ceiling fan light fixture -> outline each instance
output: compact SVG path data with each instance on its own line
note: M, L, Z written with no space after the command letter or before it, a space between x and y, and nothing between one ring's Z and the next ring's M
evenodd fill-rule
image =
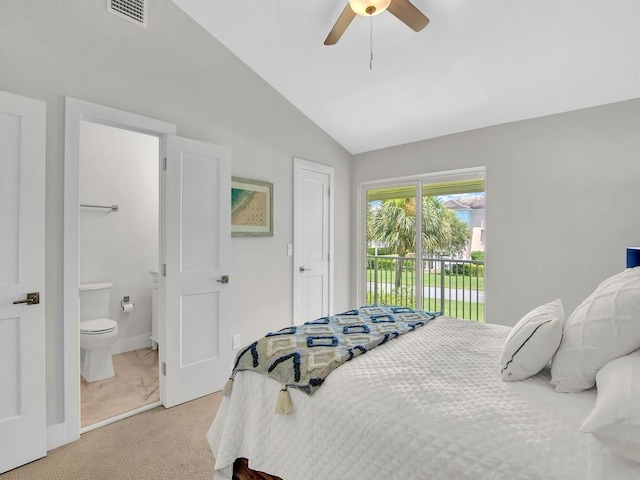
M391 2L391 0L349 0L350 7L356 15L363 16L374 16L379 14L383 12L387 9Z

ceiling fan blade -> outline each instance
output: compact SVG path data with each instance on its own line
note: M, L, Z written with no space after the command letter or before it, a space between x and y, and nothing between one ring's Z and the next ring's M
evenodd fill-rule
M429 19L408 0L392 0L387 10L412 29L417 32L421 30L429 23Z
M336 22L333 28L324 42L324 45L332 45L336 44L352 21L356 15L350 7L348 3L340 16Z

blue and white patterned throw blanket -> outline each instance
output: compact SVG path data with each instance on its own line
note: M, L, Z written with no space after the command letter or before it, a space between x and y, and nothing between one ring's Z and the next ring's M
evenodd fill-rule
M232 375L223 392L227 396L231 394L233 378L238 371L250 370L270 376L283 385L276 407L276 413L292 413L292 409L288 395L287 387L297 388L310 395L322 385L329 373L342 364L388 341L423 325L440 314L400 307L376 306L366 306L329 317L325 317L297 326L289 327L270 333L243 349L237 354Z

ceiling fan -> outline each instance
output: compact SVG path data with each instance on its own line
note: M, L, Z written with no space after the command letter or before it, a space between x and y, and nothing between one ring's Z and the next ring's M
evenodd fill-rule
M357 16L362 16L369 17L377 15L387 10L412 29L417 32L421 30L429 23L429 19L421 12L408 0L350 0L344 9L325 41L324 45L332 45L336 44L352 21Z

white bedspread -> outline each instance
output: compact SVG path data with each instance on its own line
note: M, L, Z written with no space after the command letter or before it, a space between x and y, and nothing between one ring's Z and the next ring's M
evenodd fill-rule
M580 425L594 406L596 390L575 394L556 393L551 389L547 370L526 381L504 383L499 372L500 351L510 328L440 317L417 330L378 347L333 371L313 397L290 388L291 399L296 413L278 416L273 410L280 385L268 377L252 372L239 372L235 379L232 396L225 399L208 435L216 461L216 479L230 479L233 461L238 457L249 458L251 468L280 476L285 480L383 480L394 479L445 480L575 480L640 480L640 464L618 459L588 434L579 432Z

